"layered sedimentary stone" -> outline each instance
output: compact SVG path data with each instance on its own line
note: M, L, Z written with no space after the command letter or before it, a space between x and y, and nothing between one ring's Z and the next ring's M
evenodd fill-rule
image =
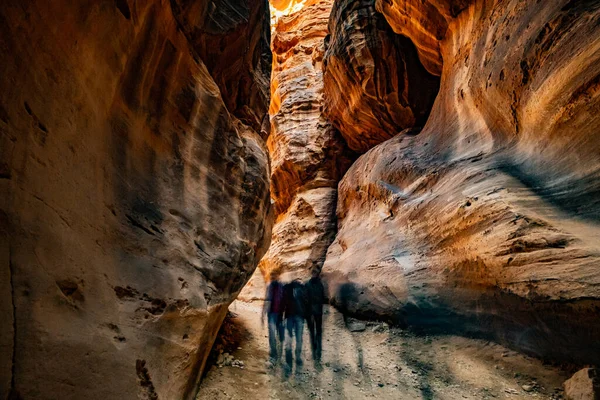
M324 107L327 116L334 126L338 128L351 149L361 153L394 136L406 128L423 126L430 111L439 86L439 77L428 71L422 64L414 44L405 36L396 34L375 7L375 0L341 0L334 3L329 24L330 35L326 41L326 50L324 60ZM434 68L433 73L440 75Z
M282 273L286 275L281 279L288 280L295 278L305 279L309 277L313 268L320 270L324 261L327 250L335 235L336 227L335 209L337 196L337 188L325 187L299 191L294 198L293 203L286 212L280 215L274 224L270 249L261 261L260 266L268 280L275 273Z
M348 153L341 138L322 113L323 90L322 75L323 40L327 33L327 24L332 2L328 0L309 2L301 10L279 18L275 26L272 47L274 56L271 89L271 131L268 142L271 159L271 190L276 216L271 247L259 266L267 279L274 272L289 272L291 277L309 277L311 267L320 269L327 249L335 232L335 206L338 181L349 164Z
M328 251L324 268L334 301L340 308L359 314L389 318L402 323L486 334L539 356L594 364L600 361L598 310L600 306L600 171L598 129L600 125L600 24L600 6L595 2L559 1L551 3L480 1L475 1L450 20L439 47L444 62L440 92L424 130L417 136L400 135L370 150L353 165L339 185L338 234ZM396 1L396 7L418 8L429 2ZM396 16L385 14L392 25ZM393 26L399 32L409 27Z
M423 1L403 0L376 0L377 11L383 14L390 24L394 31L398 34L408 37L416 47L420 59L425 68L431 73L439 76L442 71L442 56L440 42L444 39L450 23L473 0L427 0Z
M210 347L230 303L253 272L270 239L268 163L267 150L256 129L265 112L265 81L258 43L268 40L264 35L264 1L229 2L231 15L248 15L260 22L242 29L253 56L239 43L220 60L209 59L199 44L204 33L189 30L211 19L202 14L198 21L180 20L182 10L171 9L179 2L7 1L0 6L0 47L5 56L0 64L0 260L2 264L0 359L0 397L48 399L178 399L193 398ZM228 81L234 73L244 77L244 84L229 91ZM203 61L214 63L209 72ZM219 30L211 37L218 42Z

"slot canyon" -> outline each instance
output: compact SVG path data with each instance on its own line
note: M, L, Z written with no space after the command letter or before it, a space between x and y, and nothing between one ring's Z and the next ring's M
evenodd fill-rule
M0 6L0 359L0 399L174 399L544 399L600 400L600 0L4 0ZM323 301L312 296L317 284L323 286Z

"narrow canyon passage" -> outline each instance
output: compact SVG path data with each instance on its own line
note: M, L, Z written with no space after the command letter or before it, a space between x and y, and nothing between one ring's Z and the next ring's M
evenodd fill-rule
M230 309L242 331L239 346L228 350L245 365L213 365L200 387L199 398L354 399L370 398L411 399L571 398L562 385L578 365L599 363L598 314L600 226L595 222L598 204L588 183L578 194L577 170L555 152L564 149L582 156L591 140L580 137L567 146L558 137L569 129L563 113L581 106L582 119L597 127L598 121L588 113L597 108L599 69L587 57L562 54L553 42L574 40L588 28L598 34L585 18L598 21L598 5L574 6L571 2L542 7L520 5L516 2L328 0L271 1L273 70L271 76L270 131L267 142L271 164L271 194L275 217L270 247L240 298L265 300L265 281L304 282L317 270L327 285L331 309L325 320L325 350L323 370L313 368L305 332L305 367L288 379L282 362L273 370L264 365L268 357L267 329L260 324L260 304L235 302ZM589 77L573 84L586 93L584 102L558 94L547 94L550 82L566 78L545 59L570 58ZM368 322L363 332L350 332L339 311L366 321L391 321L392 329L380 322ZM559 199L565 179L572 179L564 188L583 198L576 211ZM562 122L530 125L538 114L553 114ZM511 32L527 23L527 35L516 39ZM598 163L587 157L590 173L597 178ZM579 47L591 49L598 45L597 37ZM597 138L597 129L576 124ZM575 363L551 366L540 360ZM563 169L541 172L549 164ZM567 25L575 20L582 25L577 30Z
M600 390L600 0L3 0L0 5L0 384L0 400L180 400L242 398L405 399L486 399L497 398L598 400ZM322 370L313 366L305 328L303 369L291 374L274 358L259 311L267 298L272 328L282 320L297 332L304 318L316 322L325 307Z

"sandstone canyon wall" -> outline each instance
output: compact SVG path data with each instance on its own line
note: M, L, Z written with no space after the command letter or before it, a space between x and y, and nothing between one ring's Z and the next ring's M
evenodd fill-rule
M323 103L326 116L341 133L352 150L363 153L372 147L394 136L406 128L423 127L439 88L439 76L428 72L419 59L416 48L408 38L395 33L382 15L375 11L375 0L337 0L331 11L329 30L330 34L325 41L324 70L323 75L325 96Z
M271 128L268 144L271 161L271 190L276 218L270 249L259 265L267 280L272 274L286 273L288 279L309 277L312 268L321 269L327 249L335 234L336 224L335 212L338 181L351 162L351 153L335 128L328 122L323 113L323 78L322 73L323 45L332 4L331 0L308 1L301 10L280 17L274 26L272 43L273 59L273 71L271 85ZM282 10L290 4L281 4Z
M269 172L267 150L259 130L268 124L267 113L270 64L267 2L261 0L169 1L81 1L7 0L0 7L0 171L0 317L0 398L31 399L192 399L208 353L230 302L253 272L269 241Z
M540 356L585 363L600 363L600 213L600 2L592 1L525 2L514 0L447 1L377 0L376 7L396 32L410 39L423 66L431 74L441 74L440 90L423 131L399 135L372 148L355 162L340 182L337 207L338 232L322 268L336 306L360 315L376 315L401 323L482 334ZM352 117L338 118L336 124L346 139L369 146L386 137L361 133ZM355 57L346 57L347 71L336 65L334 71L339 79L355 80ZM362 102L361 115L375 115L389 104L382 96L378 102ZM344 95L344 85L326 86L325 97L333 101ZM409 89L413 75L407 75Z

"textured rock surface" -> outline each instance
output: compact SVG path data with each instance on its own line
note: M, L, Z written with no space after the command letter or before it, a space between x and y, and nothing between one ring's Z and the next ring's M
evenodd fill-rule
M439 87L439 77L428 72L421 63L415 45L404 36L396 35L383 16L375 11L375 0L340 0L335 3L331 13L329 29L331 33L327 40L324 61L324 71L325 111L329 119L341 132L351 149L362 152L394 136L405 128L424 125Z
M252 276L237 296L237 300L245 302L251 302L257 300L266 300L266 292L267 286L265 278L261 270L257 268Z
M596 400L600 399L600 378L598 375L597 369L593 368L584 368L573 375L571 378L564 382L565 396L567 400Z
M395 32L409 38L416 47L420 59L424 66L430 73L439 76L442 71L442 64L441 41L445 36L451 21L473 1L471 0L426 0L422 1L406 0L376 0L376 9L386 17Z
M263 123L268 127L267 111L269 103L269 86L271 67L269 8L266 0L237 1L231 0L191 1L187 0L175 0L171 2L177 22L208 69L219 87L228 110L243 122L259 132Z
M327 249L335 233L335 208L338 181L349 164L348 153L339 134L326 120L322 112L322 73L323 41L327 31L327 24L332 2L327 0L308 3L299 11L280 18L275 26L272 47L274 56L270 113L272 126L268 144L271 160L271 192L274 203L276 218L270 249L261 262L260 267L267 279L273 271L290 272L290 277L308 277L312 267L321 268Z
M268 222L269 198L267 149L256 130L266 111L265 64L263 20L265 1L194 2L209 10L192 21L193 11L179 2L108 1L5 1L0 7L0 48L4 56L0 65L0 312L0 397L31 399L192 399L208 352L229 304L252 273L268 244L270 233ZM201 44L208 38L229 50L216 60Z
M324 270L337 306L359 314L377 314L400 322L483 333L537 355L588 363L600 363L600 322L597 317L600 304L600 167L598 131L600 124L600 3L593 1L558 1L550 3L476 0L448 22L448 30L438 43L443 62L441 89L425 128L418 136L400 135L372 149L353 165L339 185L337 238L329 248ZM409 26L393 26L398 14L448 2L387 1L386 16L397 32L413 29ZM414 12L426 21L432 19L430 9ZM419 48L435 48L422 44L426 39L415 39ZM435 26L438 22L423 22L423 26Z

